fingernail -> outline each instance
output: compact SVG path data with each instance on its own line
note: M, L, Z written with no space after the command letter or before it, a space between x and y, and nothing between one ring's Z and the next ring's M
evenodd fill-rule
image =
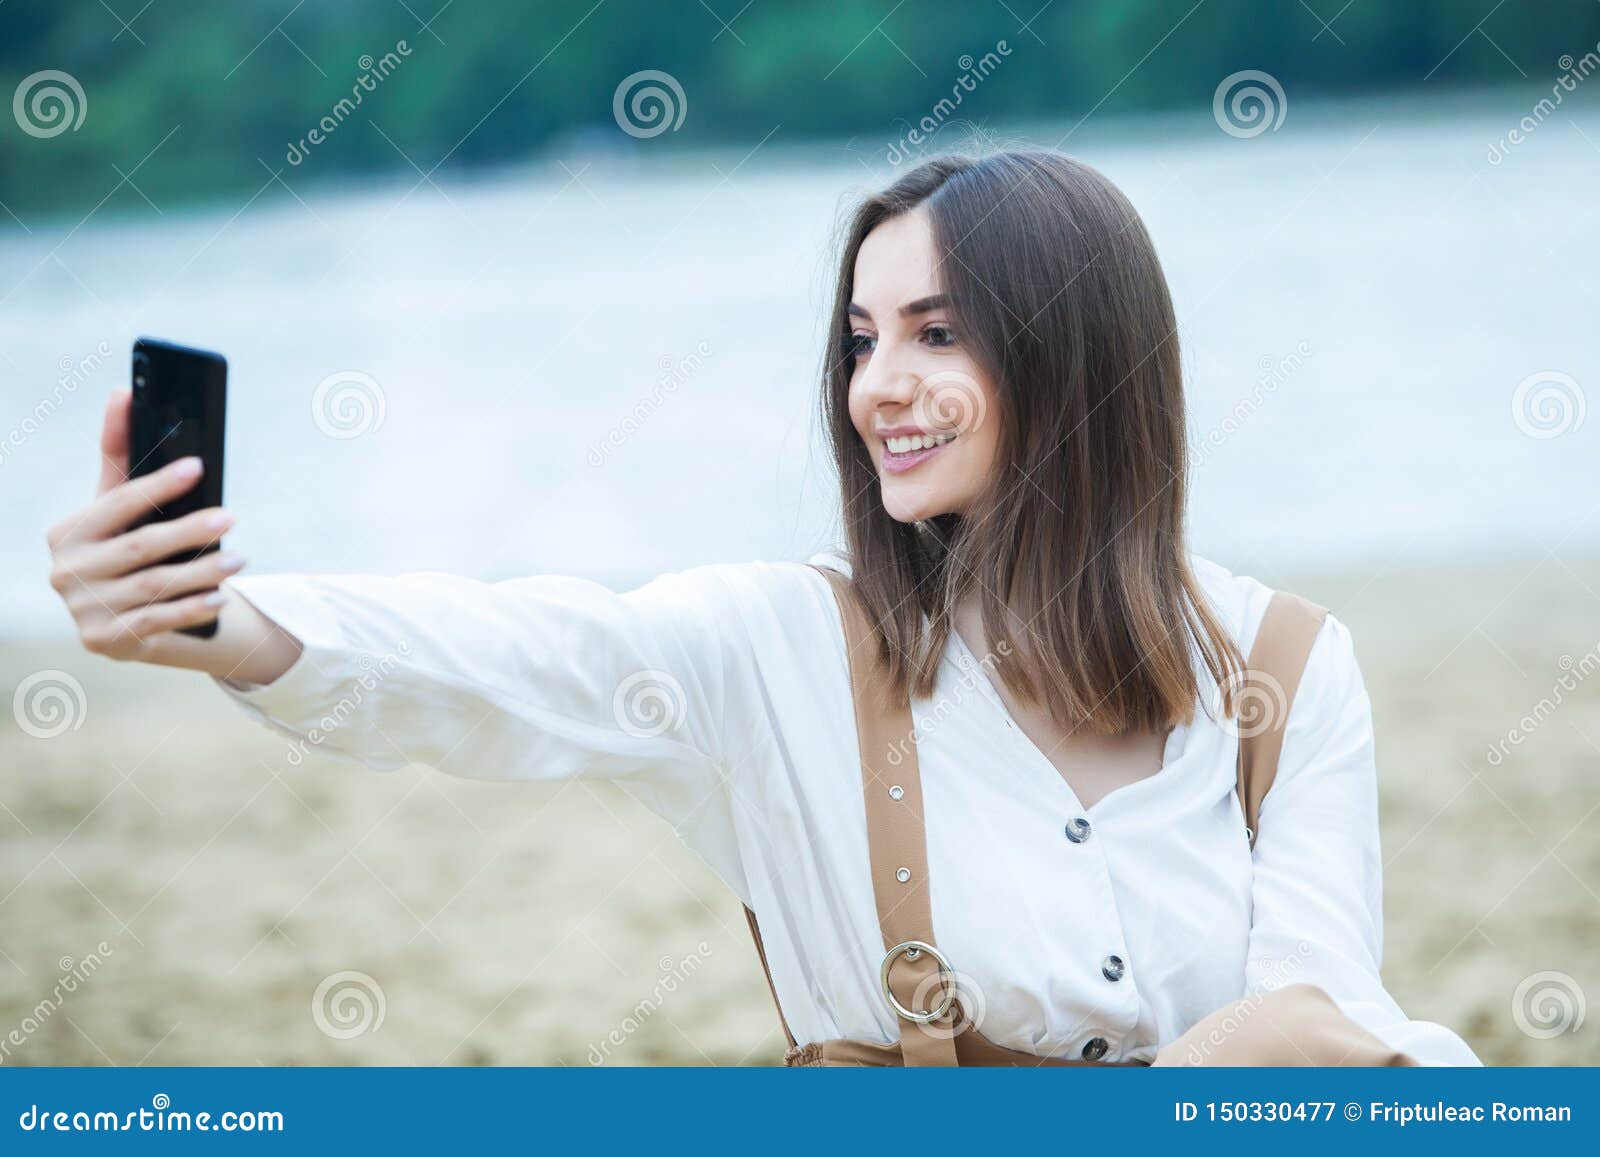
M186 456L176 463L175 470L180 476L187 477L197 476L201 473L203 466L201 458L197 456Z
M209 517L205 523L208 530L220 532L227 529L232 525L234 520L230 512L218 511Z
M205 606L213 608L222 606L225 601L226 597L220 590L207 594L202 601Z
M237 571L243 567L246 561L244 557L236 553L227 552L220 555L217 561L219 569L231 573Z

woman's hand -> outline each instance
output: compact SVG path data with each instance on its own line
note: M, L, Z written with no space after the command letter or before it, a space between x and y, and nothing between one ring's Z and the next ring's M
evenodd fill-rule
M1295 983L1270 992L1243 998L1207 1015L1176 1040L1159 1048L1152 1066L1409 1066L1418 1063L1406 1054L1394 1049L1346 1016L1326 991L1312 984Z
M84 649L110 658L200 669L216 675L266 683L288 668L299 654L299 644L239 597L219 588L223 580L242 569L243 558L217 550L192 561L164 564L159 561L176 553L211 546L233 525L232 516L220 508L205 509L171 521L133 526L151 510L192 490L201 476L201 461L187 457L139 479L128 479L130 392L120 389L109 399L101 442L102 469L95 501L52 526L47 536L52 558L51 582L73 617ZM218 632L209 639L179 634L177 629L207 623L221 616Z

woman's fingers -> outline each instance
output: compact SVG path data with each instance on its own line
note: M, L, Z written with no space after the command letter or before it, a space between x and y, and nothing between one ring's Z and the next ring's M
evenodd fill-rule
M187 493L199 480L203 467L198 457L188 457L174 462L151 474L114 485L83 510L52 527L46 538L54 552L80 543L110 539L161 506Z
M203 549L212 545L233 525L233 516L221 508L208 508L168 522L151 523L104 541L85 542L67 551L57 551L57 570L70 572L66 588L56 582L60 574L53 576L53 585L63 594L75 584L96 583L119 578L158 563L180 552Z
M100 442L101 468L96 497L89 505L53 526L47 536L52 559L51 586L62 596L86 650L117 659L137 659L210 669L171 637L171 632L212 622L233 597L219 585L244 566L239 556L210 550L233 524L232 514L214 507L170 520L146 520L192 490L204 473L197 457L186 457L136 479L126 475L141 464L130 461L130 392L115 391L107 404ZM234 666L238 657L213 650L211 657ZM247 627L246 657L260 644L249 642ZM204 551L197 559L183 556ZM260 633L262 620L251 625Z
M151 566L103 584L91 594L108 610L118 612L217 588L222 581L244 568L244 557L228 552L212 552L198 559L178 564Z
M203 625L216 619L228 596L217 590L165 602L149 604L127 612L104 616L81 632L82 644L88 651L119 659L136 659L154 637L184 627Z
M108 399L100 444L101 472L96 491L97 498L125 480L129 471L130 421L132 391L126 388L114 390Z

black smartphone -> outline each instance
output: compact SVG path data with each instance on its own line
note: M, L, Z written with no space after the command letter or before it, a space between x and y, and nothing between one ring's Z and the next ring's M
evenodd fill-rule
M133 345L129 460L131 477L143 476L186 456L198 456L203 462L203 476L191 491L150 512L138 525L177 518L222 503L223 462L227 361L216 353L142 337ZM196 550L184 550L160 561L171 564L193 560L219 548L220 540ZM180 630L197 637L213 637L218 625L216 621Z

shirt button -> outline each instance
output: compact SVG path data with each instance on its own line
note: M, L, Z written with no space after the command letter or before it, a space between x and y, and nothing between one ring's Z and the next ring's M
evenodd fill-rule
M1105 957L1102 962L1102 974L1108 981L1117 981L1121 979L1125 972L1124 962L1120 956L1113 954Z
M1090 821L1084 817L1078 817L1065 824L1065 834L1072 843L1081 843L1088 839L1091 831Z
M1102 1037L1093 1037L1083 1047L1081 1055L1085 1061L1096 1061L1102 1058L1108 1050L1108 1042Z

